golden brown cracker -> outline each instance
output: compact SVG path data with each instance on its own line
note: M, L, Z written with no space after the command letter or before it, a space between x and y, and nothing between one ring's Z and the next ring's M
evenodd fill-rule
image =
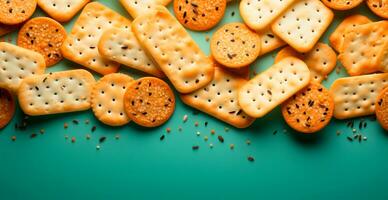
M327 6L333 9L338 10L348 10L356 7L362 3L364 1L362 0L322 0L323 3Z
M375 108L376 116L380 124L384 129L388 131L388 87L387 87L381 91L377 97L375 105L376 105Z
M388 19L388 0L366 0L366 2L371 11L377 15L385 19Z
M15 101L13 96L10 91L7 90L3 88L0 88L0 129L4 128L12 119L14 115L15 111Z
M37 1L35 0L0 0L0 23L1 23L9 25L14 25L19 24L25 21L30 18L33 14L35 10L37 5Z
M66 22L73 18L73 16L77 14L77 12L81 10L90 0L38 0L38 4L40 8L46 12L49 15L56 20L62 22Z

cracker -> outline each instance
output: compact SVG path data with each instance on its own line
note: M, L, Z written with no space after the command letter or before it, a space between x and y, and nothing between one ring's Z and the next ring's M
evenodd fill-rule
M107 60L100 55L98 51L98 43L104 31L114 28L119 28L128 31L130 30L130 21L107 7L97 2L93 2L86 5L77 21L75 23L71 32L61 47L61 51L64 57L99 73L103 75L116 72L119 68L119 64L115 62Z
M260 46L261 40L260 35L250 30L248 27L241 23L230 23L225 25L215 32L212 36L210 46L212 55L216 61L225 66L232 68L237 68L246 66L250 64L256 60L260 53Z
M379 57L378 61L379 71L386 72L388 72L388 38L385 42L385 43L382 49L383 49L380 54Z
M328 7L337 10L348 10L356 7L362 3L364 1L362 0L322 0L322 2Z
M105 124L111 126L121 126L126 124L130 122L130 118L126 115L124 105L124 95L127 89L133 80L130 76L123 74L117 73L113 73L103 77L94 85L93 90L91 96L91 106L95 116L99 120Z
M311 73L312 81L320 83L333 71L336 65L337 59L336 53L334 51L331 47L323 43L318 43L311 51L307 53L299 53L290 47L286 47L279 51L275 59L275 63L276 63L283 59L287 57L296 57L302 60L306 63L309 68Z
M133 82L128 88L124 96L124 102L125 110L128 116L136 123L142 126L149 127L154 127L159 126L165 123L172 115L175 109L175 98L174 94L169 85L160 79L152 77L145 77Z
M67 33L63 26L54 20L50 18L46 17L38 17L30 20L23 25L18 34L17 45L37 52L44 56L47 67L54 65L63 59L62 53L60 52L60 48L66 38Z
M366 2L371 11L377 15L383 18L388 19L388 0L366 0Z
M264 31L259 33L261 40L261 47L260 56L264 55L272 51L285 45L287 44L272 32L271 28L268 28Z
M354 28L359 25L370 23L372 22L368 17L361 15L351 15L343 20L337 27L334 32L330 35L329 40L332 47L338 52L340 52L346 33L350 31L353 27Z
M257 118L262 117L289 98L297 92L309 84L310 80L310 72L306 64L302 61L293 57L288 57L277 63L264 72L263 72L252 79L241 88L239 94L239 103L242 108L249 116Z
M172 0L120 0L120 2L127 11L134 19L141 15L147 14L158 6L164 6L168 5L171 1Z
M332 11L324 5L321 1L317 0L302 0L295 3L276 20L273 22L272 27L273 32L296 50L300 52L307 52L312 49L329 26L333 19L334 15Z
M258 31L262 30L266 28L279 16L297 0L242 0L240 3L240 13L245 23L251 28Z
M162 7L160 7L149 14L141 16L135 19L132 25L132 29L142 45L158 64L162 70L170 80L176 89L181 93L190 93L206 85L212 80L214 73L214 68L211 61L202 51L191 37L177 20L170 14L166 8Z
M42 55L33 51L8 43L0 42L0 87L4 87L9 89L15 92L18 90L20 84L23 79L30 76L35 75L43 74L46 68L44 59Z
M247 81L246 79L242 78L231 73L222 68L216 63L213 64L216 66L215 71L215 75L213 81L203 88L191 94L181 95L181 98L184 103L210 115L229 124L238 128L245 128L253 123L254 119L248 116L242 110L238 103L238 91Z
M56 20L60 22L66 22L72 19L90 0L37 0L38 2L39 7L44 11L51 17Z
M37 5L37 1L35 0L0 0L0 23L6 24L9 25L14 25L19 24L29 19L33 14L35 10Z
M383 49L384 42L388 39L388 21L381 21L357 26L357 28L352 30L346 34L342 47L342 50L338 58L347 71L349 75L353 76L371 73L375 72L379 70L378 62L380 57L378 56Z
M65 71L41 75L32 76L27 78L22 81L18 94L19 104L23 111L28 115L34 116L82 111L86 110L90 108L90 95L92 91L95 80L91 73L85 70L71 70L69 71Z
M377 97L377 99L375 103L375 110L377 119L382 127L386 130L388 130L388 87L387 87L381 91Z
M330 92L320 84L311 82L309 85L282 104L281 108L282 114L286 122L290 127L299 132L304 133L313 133L321 130L329 124L331 119L333 115L334 107L334 103L333 98Z
M223 17L225 13L227 1L225 0L175 0L173 5L175 15L179 22L187 28L192 30L199 31L203 31L211 29L219 23Z
M14 115L15 111L15 101L13 96L11 92L4 88L0 88L0 129L4 128L12 119Z
M159 77L165 76L156 63L148 56L143 48L132 31L124 31L120 29L115 28L107 31L103 34L100 40L98 45L99 53L106 58L124 65L150 74Z
M377 74L349 77L337 79L333 84L330 89L334 97L335 107L334 113L334 117L338 119L344 119L364 116L373 114L375 111L375 104L377 96L382 89L388 85L388 73L381 74Z

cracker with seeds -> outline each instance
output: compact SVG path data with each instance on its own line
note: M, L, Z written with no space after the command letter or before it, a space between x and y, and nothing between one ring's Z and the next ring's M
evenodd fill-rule
M322 0L322 2L328 7L337 10L348 10L356 7L362 3L364 1L362 0Z
M271 28L267 28L266 30L258 33L260 35L261 41L261 47L260 56L264 55L274 50L286 45L287 44L272 32Z
M303 53L310 51L315 45L324 33L331 23L334 17L333 12L328 8L319 0L300 0L295 3L282 14L278 19L273 22L272 27L273 32L296 50Z
M39 7L44 11L51 17L56 20L60 22L66 22L72 19L86 4L90 2L90 0L37 0L38 2Z
M134 19L141 15L146 14L153 10L154 9L158 6L166 6L172 1L170 0L120 0L120 2L127 11Z
M388 130L388 87L387 87L381 91L377 97L376 101L375 106L376 117L382 127L386 130Z
M149 14L141 16L135 19L132 25L132 29L142 45L158 64L161 69L170 80L176 89L181 93L190 93L208 84L213 79L214 73L214 68L211 61L203 52L179 22L170 14L166 8L162 7L159 7Z
M97 2L93 2L86 5L77 21L75 23L71 31L61 47L61 51L64 57L99 73L103 75L116 72L119 68L119 64L115 62L106 59L101 56L98 51L98 43L104 31L114 28L119 28L128 31L130 30L130 21L107 7Z
M366 0L366 3L372 12L381 17L385 19L388 19L388 0Z
M370 115L375 112L375 105L377 97L381 90L387 86L388 86L388 73L384 73L382 74L377 74L349 77L337 79L333 84L330 89L334 97L335 108L334 113L334 117L338 119L345 119L364 116Z
M9 124L13 117L15 112L15 101L13 96L11 92L4 88L0 88L0 130L2 129Z
M35 116L82 111L90 109L90 97L95 80L92 74L85 70L72 70L68 71L64 71L41 75L30 76L22 81L18 94L19 103L23 111L28 115Z
M19 24L27 20L32 16L36 9L37 5L37 1L35 0L0 0L0 23L6 24L9 25L14 25Z
M285 101L300 90L309 84L310 80L310 72L306 64L302 61L293 57L287 57L252 79L241 88L239 94L239 104L242 108L249 116L257 118L262 117L271 111L277 106Z

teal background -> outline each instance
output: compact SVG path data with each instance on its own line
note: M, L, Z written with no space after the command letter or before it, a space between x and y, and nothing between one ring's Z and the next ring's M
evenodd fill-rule
M161 127L152 129L144 129L132 123L126 126L118 128L107 127L98 122L90 111L51 116L30 118L28 127L26 131L15 130L14 124L21 121L22 114L19 108L13 121L9 126L0 131L0 199L189 199L388 199L387 187L388 183L388 135L372 117L355 119L355 129L361 119L368 123L367 128L360 131L369 139L360 143L348 141L346 137L353 134L351 129L346 126L348 121L333 120L329 126L318 134L307 136L293 132L284 122L278 108L264 118L257 120L252 127L242 130L235 129L205 114L195 114L194 110L178 101L175 113L170 121ZM358 8L344 12L336 12L336 18L322 40L327 43L327 37L344 17L356 13L363 13L375 20L380 20L363 5ZM238 2L229 4L224 19L219 26L228 22L241 21L238 10ZM250 68L258 72L272 65L275 53L260 58ZM189 32L205 52L209 54L209 43L205 41L206 36L210 36L216 28L209 32L201 33ZM55 71L80 67L66 60L48 70ZM117 1L98 0L126 16L128 15ZM328 88L337 77L346 75L343 68L338 76L334 71L324 83ZM108 137L99 150L95 150L100 136ZM132 74L136 77L143 75L122 67L122 72ZM225 143L218 143L217 135L222 135L225 139ZM255 157L255 161L250 163L247 159L251 155ZM193 145L199 145L200 149L196 151L191 150ZM68 31L72 27L73 21L65 25ZM79 120L81 124L77 125L72 123L73 118ZM182 119L186 113L189 117L185 124ZM97 130L91 134L92 125L97 125ZM173 130L168 135L165 130L168 126ZM39 135L40 128L45 128L45 134ZM32 133L38 133L37 138L29 138ZM88 133L93 137L89 140L84 139ZM217 132L213 137L209 132L213 129ZM234 151L229 148L230 144L236 145ZM89 126L83 122L87 119L91 120ZM71 143L71 137L76 137L76 143ZM64 123L70 124L68 129L63 128ZM244 143L247 139L251 141L251 146ZM166 138L162 141L158 139L164 134ZM18 137L15 142L11 141L12 136ZM39 11L34 15L41 16L43 12ZM194 126L195 121L199 121L199 127ZM120 140L115 139L116 134L120 134ZM204 141L204 136L209 136L209 141ZM210 143L214 144L214 149L209 148ZM208 121L208 127L204 126L204 121ZM11 34L14 42L16 34ZM343 133L337 137L336 131ZM200 131L201 135L197 136L196 131ZM9 35L2 38L8 40ZM225 127L231 129L226 132ZM230 15L235 12L234 18ZM65 139L66 134L70 139Z

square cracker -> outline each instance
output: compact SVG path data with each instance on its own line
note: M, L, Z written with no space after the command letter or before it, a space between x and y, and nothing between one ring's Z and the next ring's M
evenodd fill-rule
M303 53L310 51L312 49L329 26L333 19L334 15L332 11L324 5L321 1L317 0L301 0L295 3L282 14L278 19L273 22L272 27L273 32L277 35L296 50Z
M50 16L56 20L60 22L66 22L73 18L77 13L79 11L91 0L38 0L37 2L39 6L43 10Z
M99 73L104 75L115 72L119 69L119 64L115 62L106 59L101 56L98 51L98 43L104 31L114 28L118 28L129 31L130 29L130 21L107 7L97 2L93 2L86 5L77 21L75 23L71 32L61 47L61 51L64 57Z
M219 66L216 66L215 71L215 75L213 81L203 88L192 93L191 94L181 95L181 98L184 103L197 109L238 128L245 128L252 124L255 119L250 117L245 113L244 113L238 103L238 92L241 87L248 81L241 77L235 75L223 69Z
M127 11L134 19L140 15L145 14L149 12L157 6L159 5L164 6L168 5L171 1L172 0L120 0L120 2Z
M330 91L332 92L334 98L335 106L334 113L334 117L338 119L344 119L364 116L373 114L375 111L375 105L376 99L380 91L385 88L388 84L388 73L384 73L382 74L377 74L358 76L342 78L336 80L331 87Z
M266 28L283 12L293 4L297 0L242 0L240 3L240 13L245 23L251 28L258 31L262 30Z
M20 86L18 93L19 104L24 112L29 115L33 116L82 111L90 108L90 97L95 81L93 75L89 72L85 70L72 70L68 71L65 71L41 75L32 76L24 79Z
M380 71L387 72L388 72L388 41L387 39L384 45L383 50L380 55L379 58L378 64L379 66Z
M162 70L170 80L176 89L181 93L190 93L205 86L213 79L214 73L214 68L210 59L206 56L195 42L182 26L169 12L166 8L160 6L149 14L143 15L135 19L132 25L132 29L142 45L146 48L149 53L159 65Z
M0 42L0 87L4 87L9 89L15 92L17 91L23 79L30 76L35 75L43 74L46 68L45 61L42 55L31 50L26 49L9 43Z
M271 29L272 28L268 28L263 31L258 33L260 35L261 41L261 47L260 56L261 56L270 52L287 44L277 36L275 35Z
M307 65L302 61L294 57L287 57L274 65L267 70L258 75L245 84L240 90L238 99L241 107L249 116L257 118L262 117L289 98L297 92L309 84L311 76Z

